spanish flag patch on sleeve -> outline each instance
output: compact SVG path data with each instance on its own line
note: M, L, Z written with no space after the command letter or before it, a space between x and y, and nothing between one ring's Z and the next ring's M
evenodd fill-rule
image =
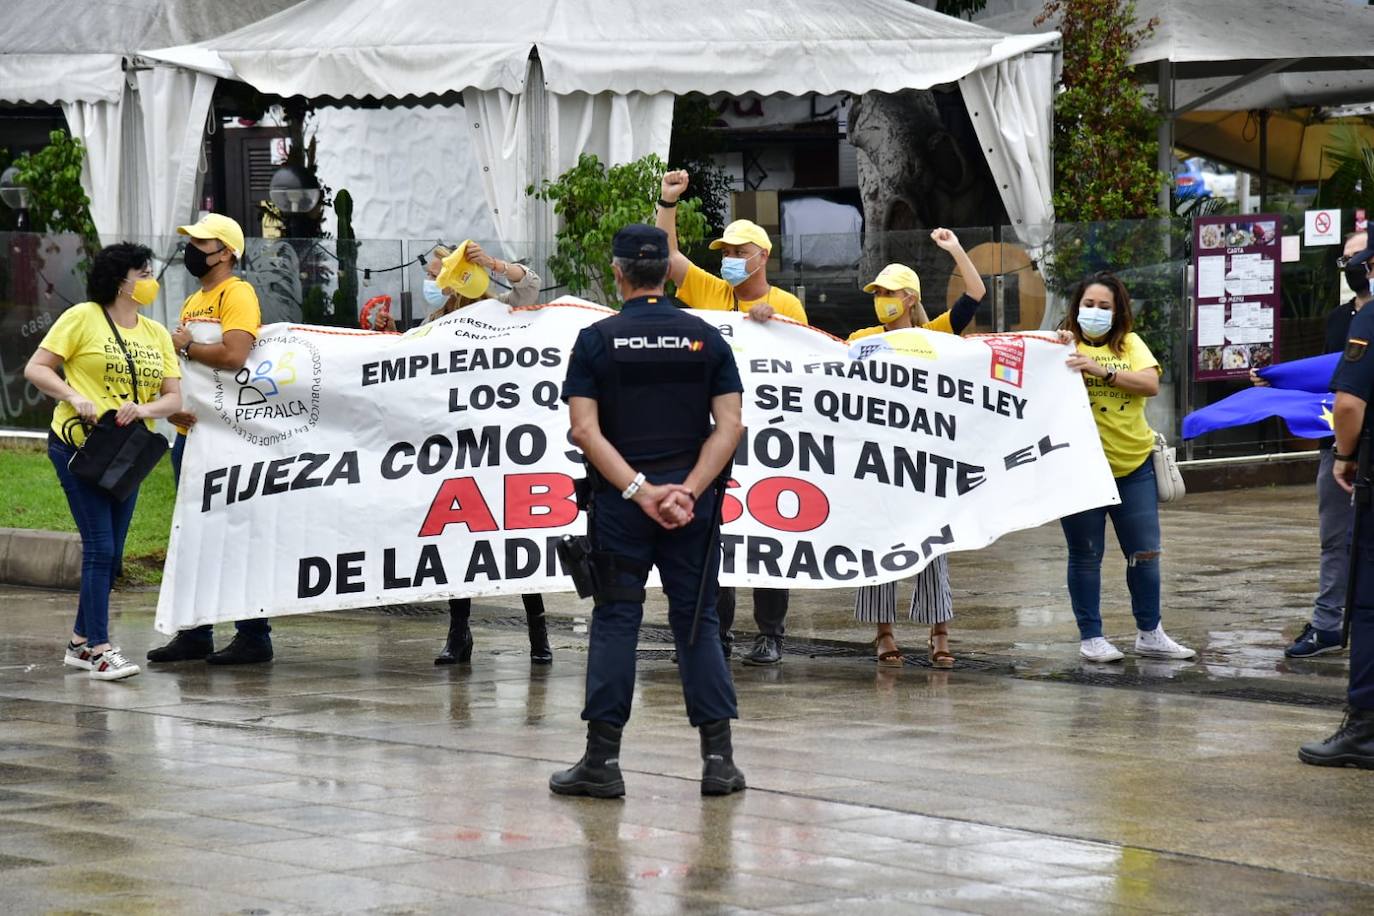
M1350 338L1347 343L1344 353L1344 361L1354 362L1363 358L1367 350L1368 344L1367 340L1356 338Z

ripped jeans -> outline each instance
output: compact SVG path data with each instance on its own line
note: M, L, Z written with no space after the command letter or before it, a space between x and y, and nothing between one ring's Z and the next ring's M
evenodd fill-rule
M1122 551L1127 560L1126 578L1137 628L1143 631L1153 630L1160 624L1160 560L1161 544L1157 485L1151 460L1147 458L1139 468L1116 480L1121 503L1117 505L1096 508L1062 518L1061 523L1068 545L1067 584L1081 639L1103 636L1100 606L1101 566L1104 553L1106 519L1110 515Z

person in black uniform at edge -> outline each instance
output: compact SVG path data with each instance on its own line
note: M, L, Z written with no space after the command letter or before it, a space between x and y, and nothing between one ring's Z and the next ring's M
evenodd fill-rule
M698 318L681 312L664 292L669 256L667 236L660 228L637 224L622 229L613 239L613 274L623 310L580 331L572 351L562 396L570 407L572 438L585 455L591 489L588 529L597 582L590 634L583 719L587 721L587 751L576 765L551 777L550 790L557 794L616 798L625 794L618 758L622 730L630 715L645 582L651 566L658 568L669 609L689 723L699 729L703 760L702 795L726 795L746 788L744 776L733 764L730 720L738 717L734 686L717 638L716 594L720 554L718 518L719 476L733 455L742 434L742 384L731 350L717 330ZM698 596L703 595L697 642L688 645Z
M1363 453L1370 449L1370 432L1374 427L1374 416L1367 408L1374 395L1374 356L1368 352L1374 339L1374 309L1363 308L1352 318L1347 344L1332 379L1331 387L1336 393L1333 424L1335 436L1333 476L1344 490L1355 494L1355 542L1351 546L1350 562L1355 583L1346 600L1350 619L1350 655L1348 705L1342 726L1326 740L1301 746L1298 757L1305 763L1324 766L1352 766L1374 770L1374 515L1371 511L1368 481L1356 486L1361 466L1368 473L1371 456ZM1347 276L1361 268L1367 278L1374 249L1367 249L1351 259L1346 266Z

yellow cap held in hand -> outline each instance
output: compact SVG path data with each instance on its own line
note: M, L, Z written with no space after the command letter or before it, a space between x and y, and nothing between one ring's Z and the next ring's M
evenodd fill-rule
M452 291L469 300L479 300L485 293L489 285L490 278L486 270L466 258L466 253L471 240L464 240L453 252L443 259L440 272L436 279L437 286L442 290Z

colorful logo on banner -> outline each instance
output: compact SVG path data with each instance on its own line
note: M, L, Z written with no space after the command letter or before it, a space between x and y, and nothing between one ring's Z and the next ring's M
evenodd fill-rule
M319 421L321 392L322 361L318 347L303 337L292 335L272 342L271 350L232 374L232 393L221 373L216 372L214 406L222 420L249 444L266 445L278 443L314 428ZM261 341L253 349L263 346Z
M992 350L990 375L992 379L1019 388L1023 386L1025 358L1025 340L1018 337L989 337L980 339Z

